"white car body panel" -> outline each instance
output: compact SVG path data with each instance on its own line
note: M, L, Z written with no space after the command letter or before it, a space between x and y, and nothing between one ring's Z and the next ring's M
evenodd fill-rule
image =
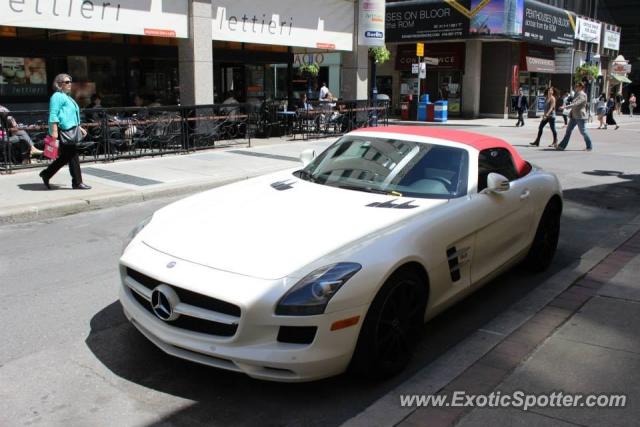
M311 183L291 176L298 168L219 188L178 202L158 212L157 217L173 226L154 233L152 223L143 240L149 246L180 258L223 270L260 278L273 279L281 278L303 267L311 261L332 252L347 243L377 231L446 201L442 200L414 199L415 209L373 209L365 205L390 200L389 196L340 189ZM270 188L273 182L290 182L293 189L281 191ZM184 212L189 212L189 220L184 222ZM220 245L211 245L215 241L225 242ZM310 244L301 245L301 238Z
M377 292L396 269L408 263L420 265L428 274L429 298L424 320L429 319L524 257L532 243L542 212L551 197L562 194L556 175L535 168L527 175L512 182L509 191L494 193L476 193L478 150L468 145L430 138L394 134L393 138L465 148L469 154L468 195L450 200L400 197L334 188L302 180L291 174L296 168L213 189L172 204L155 213L153 219L130 243L120 259L123 283L119 294L126 315L144 335L169 354L220 368L239 371L256 378L284 381L307 381L338 374L346 369L352 356L364 317ZM131 268L160 282L236 305L240 308L237 331L231 337L220 337L175 328L141 307L127 282L126 268ZM275 314L275 308L283 295L303 277L318 268L339 262L356 262L363 266L331 299L323 314L310 316L284 316ZM283 343L276 340L280 326L317 326L317 333L310 345ZM351 327L331 332L332 322L359 315L359 322ZM455 249L461 278L453 281L447 251ZM396 205L408 202L415 208L406 209L371 207L367 204L390 202ZM361 136L381 137L380 133L357 132ZM288 188L274 188L274 182Z

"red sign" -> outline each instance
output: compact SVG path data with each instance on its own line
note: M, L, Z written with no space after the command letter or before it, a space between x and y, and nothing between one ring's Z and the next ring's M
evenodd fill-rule
M145 28L144 30L144 34L148 36L165 37L176 37L176 33L174 30L156 29Z
M514 94L518 93L519 83L519 67L518 65L514 65L512 66L511 85L511 89Z
M425 44L424 51L424 56L438 59L438 65L431 65L427 68L431 70L464 70L465 43L440 43L438 44ZM418 59L416 55L416 44L406 44L404 45L398 45L396 57L396 70L403 70L410 71L412 63L417 63Z
M318 42L317 44L316 42L316 48L321 49L335 50L336 49L336 45L332 43L322 43Z

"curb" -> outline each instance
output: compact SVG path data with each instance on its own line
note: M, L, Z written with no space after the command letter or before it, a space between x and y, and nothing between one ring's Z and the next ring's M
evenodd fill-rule
M411 121L407 121L390 119L389 121L389 125L394 125L417 126L425 126L448 127L494 127L496 126L486 124L474 123L460 123L438 122L433 122Z
M123 206L127 204L182 195L186 195L215 188L235 182L252 178L261 174L250 174L214 182L199 182L167 186L146 191L124 191L99 195L91 198L42 203L36 205L16 207L0 210L0 225L16 224L39 220L51 219L83 212L111 207Z

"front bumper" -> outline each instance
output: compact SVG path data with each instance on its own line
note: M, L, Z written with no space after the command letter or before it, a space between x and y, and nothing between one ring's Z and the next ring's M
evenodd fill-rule
M139 243L127 251L121 260L122 283L120 289L120 299L126 316L136 328L159 348L171 355L213 367L244 373L254 378L286 382L309 381L336 375L345 371L350 361L367 307L365 306L314 316L275 316L274 311L275 305L282 294L282 281L269 281L242 276L179 260L179 268L170 269L162 268L175 259ZM237 305L242 310L233 336L218 336L175 327L169 322L165 322L143 307L139 298L127 283L126 268L131 268L164 283ZM313 326L317 328L315 335L310 343L302 344L278 342L279 328L288 326ZM360 315L360 320L357 325L331 332L331 326L335 321ZM150 270L150 265L163 267Z

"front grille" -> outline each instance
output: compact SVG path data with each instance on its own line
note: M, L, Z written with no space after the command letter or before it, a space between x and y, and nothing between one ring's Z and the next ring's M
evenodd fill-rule
M241 313L240 307L230 303L180 288L172 286L173 289L177 294L181 302L205 309L225 314L236 317L240 317ZM159 285L163 283L127 267L127 274L148 289L152 290Z
M228 337L235 335L238 327L238 323L228 324L186 315L182 314L176 320L164 322L169 326L188 331L192 331L209 335ZM239 322L240 312L240 308L236 305L179 288L167 284L175 291L182 303L213 312L225 314L230 316L237 317ZM163 282L159 281L127 267L127 274L150 291ZM131 288L130 291L134 298L140 305L144 309L155 316L151 302Z

